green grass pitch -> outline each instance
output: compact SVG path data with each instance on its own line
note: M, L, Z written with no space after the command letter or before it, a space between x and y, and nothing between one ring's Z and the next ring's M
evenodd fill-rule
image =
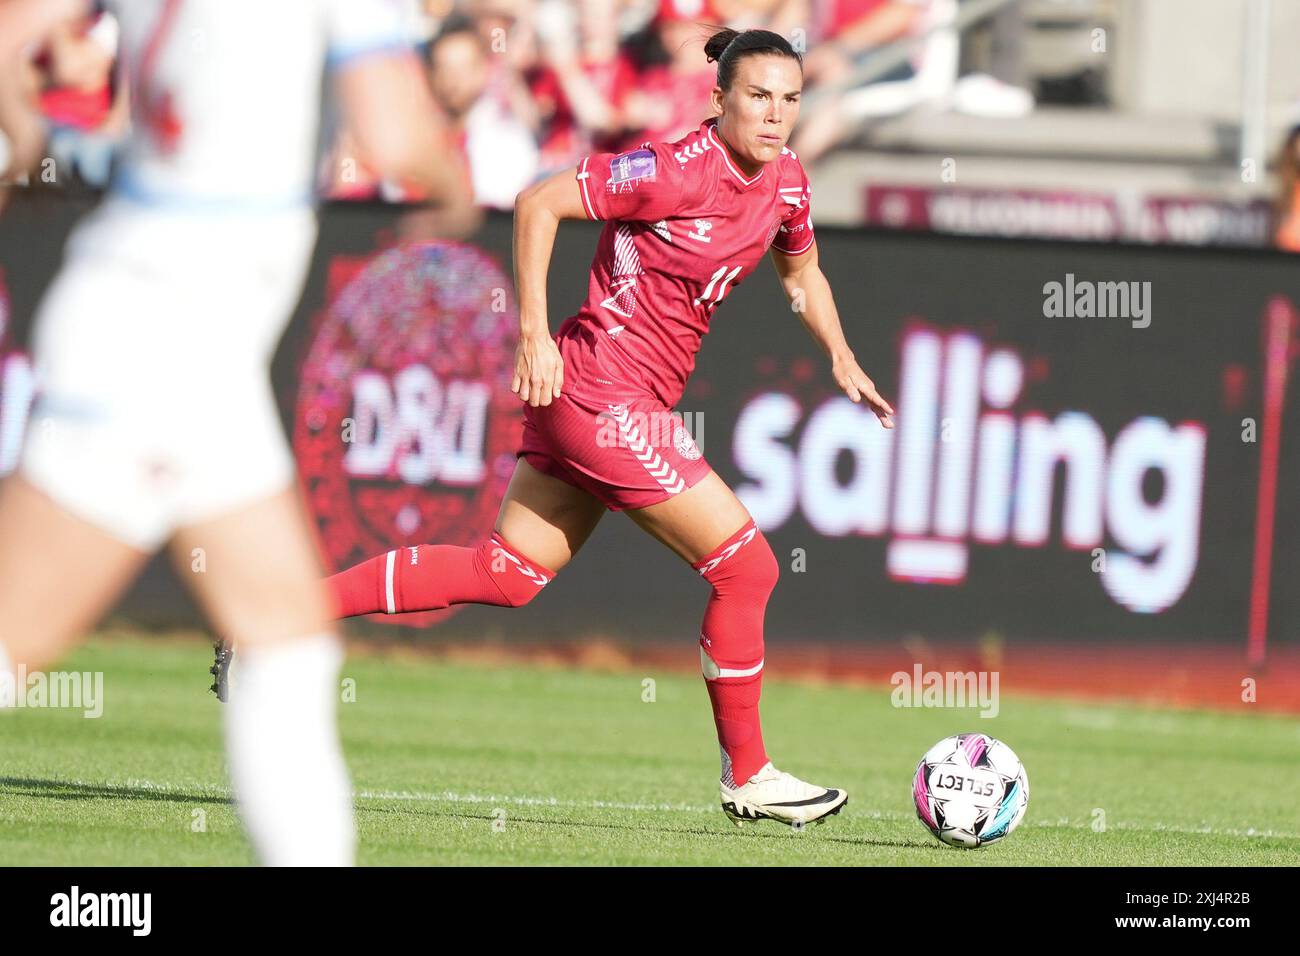
M998 717L982 720L974 710L894 709L886 687L868 690L767 680L764 698L764 735L777 765L809 780L849 789L850 804L826 824L797 831L766 821L736 829L718 809L716 742L700 678L653 672L602 673L517 666L487 667L418 657L350 657L343 674L355 683L355 701L340 704L342 733L356 790L361 864L977 865L1260 865L1300 863L1300 721L1262 714L1228 715L1005 697ZM7 865L244 864L254 861L230 803L220 745L219 704L206 691L207 648L200 643L112 639L91 642L58 669L105 672L104 716L87 720L77 711L27 709L0 715L0 857ZM970 852L939 846L916 820L910 801L910 774L927 746L948 734L972 729L990 733L1016 748L1028 768L1032 798L1024 824L1002 843Z

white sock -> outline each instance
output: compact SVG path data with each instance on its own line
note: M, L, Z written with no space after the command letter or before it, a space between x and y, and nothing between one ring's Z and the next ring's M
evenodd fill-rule
M230 772L241 815L262 863L272 866L351 866L356 845L351 787L339 744L336 715L343 647L335 635L323 634L264 647L238 648L235 659L239 678L224 709L226 744Z
M0 643L0 709L5 709L15 706L16 697L18 690L16 683L16 675L12 669L11 661L2 643Z

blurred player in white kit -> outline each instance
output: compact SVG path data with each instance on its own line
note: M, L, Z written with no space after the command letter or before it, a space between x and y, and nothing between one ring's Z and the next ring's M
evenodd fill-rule
M132 129L108 197L71 235L64 264L36 315L33 350L40 391L17 472L0 487L0 677L49 665L106 611L152 553L166 545L219 635L241 649L239 684L223 714L229 765L242 816L261 860L269 865L351 864L355 845L351 789L338 742L335 710L342 653L269 383L269 361L300 294L317 230L311 194L325 69L366 163L383 176L412 184L452 212L470 202L464 178L445 142L421 69L404 37L401 5L385 0L133 0L107 4L121 24L121 64L132 98ZM9 177L32 167L41 155L44 130L20 80L25 61L57 25L86 14L86 0L0 0L0 128L10 143ZM202 549L202 574L190 571L195 549Z

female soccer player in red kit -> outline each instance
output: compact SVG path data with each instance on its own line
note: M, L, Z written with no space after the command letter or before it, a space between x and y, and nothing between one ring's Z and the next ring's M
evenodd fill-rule
M394 550L331 577L342 616L437 609L464 602L516 607L525 604L570 561L606 510L626 510L632 520L692 565L712 586L700 637L701 661L722 751L721 800L731 820L771 818L796 826L834 814L847 800L845 791L808 784L773 768L764 749L759 720L765 606L778 578L777 559L742 503L710 467L683 428L663 442L641 433L640 422L664 422L681 395L716 306L755 268L768 248L788 298L802 297L801 320L829 357L835 382L853 401L867 403L887 429L893 411L857 363L844 338L829 286L820 269L810 216L808 180L796 156L785 147L798 114L802 77L801 59L784 38L770 31L720 31L707 40L706 55L719 66L711 103L717 115L675 143L652 143L620 155L599 153L521 193L516 203L514 253L522 325L513 389L526 404L524 437L517 465L491 537L476 549L431 544ZM547 317L545 284L558 222L563 219L606 220L593 261L586 304L551 337Z

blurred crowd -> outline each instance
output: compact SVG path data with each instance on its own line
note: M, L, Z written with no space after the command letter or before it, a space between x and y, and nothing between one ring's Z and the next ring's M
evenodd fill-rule
M66 23L56 31L45 48L35 52L27 70L31 95L37 100L50 128L47 153L60 166L74 171L75 178L93 185L102 185L109 175L113 146L127 130L129 121L125 91L118 88L114 72L119 36L118 25L110 14L97 12L76 23Z
M804 58L805 98L791 144L808 169L847 141L865 142L873 121L923 108L1002 118L1024 116L1036 107L1032 93L985 74L959 72L963 43L956 26L960 0L391 0L405 6L410 38L456 146L464 155L478 206L509 210L520 190L538 179L572 166L590 152L631 149L648 140L671 141L693 130L712 112L709 101L717 70L704 56L705 40L720 27L768 29L787 37ZM30 51L29 90L48 120L50 164L28 177L34 184L105 186L111 175L113 148L129 127L128 95L118 64L118 27L111 14L97 7L80 22L65 25L43 49ZM325 198L402 201L421 198L406 184L381 180L367 169L346 128L334 119L325 126L318 187ZM1276 174L1273 235L1276 246L1300 253L1300 111L1271 165ZM0 170L6 166L5 145L0 135ZM1012 6L1007 23L1021 16ZM0 188L0 208L9 194Z
M953 16L958 0L408 0L410 29L436 98L471 171L476 198L480 205L509 209L518 191L538 178L571 166L589 151L631 148L647 140L672 140L690 131L711 113L709 98L717 70L702 53L705 40L717 27L764 28L786 35L805 56L806 89L832 91L803 114L792 145L810 165L848 136L857 117L902 111L926 96L926 77L939 68L955 75L956 48L948 55L920 42L867 89L853 89L854 70L895 40L931 33L937 19ZM101 186L108 176L112 142L126 129L125 95L113 69L118 33L111 15L100 11L69 27L32 62L32 82L51 124L51 156L87 183ZM402 184L377 181L355 154L346 128L333 128L321 167L321 190L329 198L417 199Z

